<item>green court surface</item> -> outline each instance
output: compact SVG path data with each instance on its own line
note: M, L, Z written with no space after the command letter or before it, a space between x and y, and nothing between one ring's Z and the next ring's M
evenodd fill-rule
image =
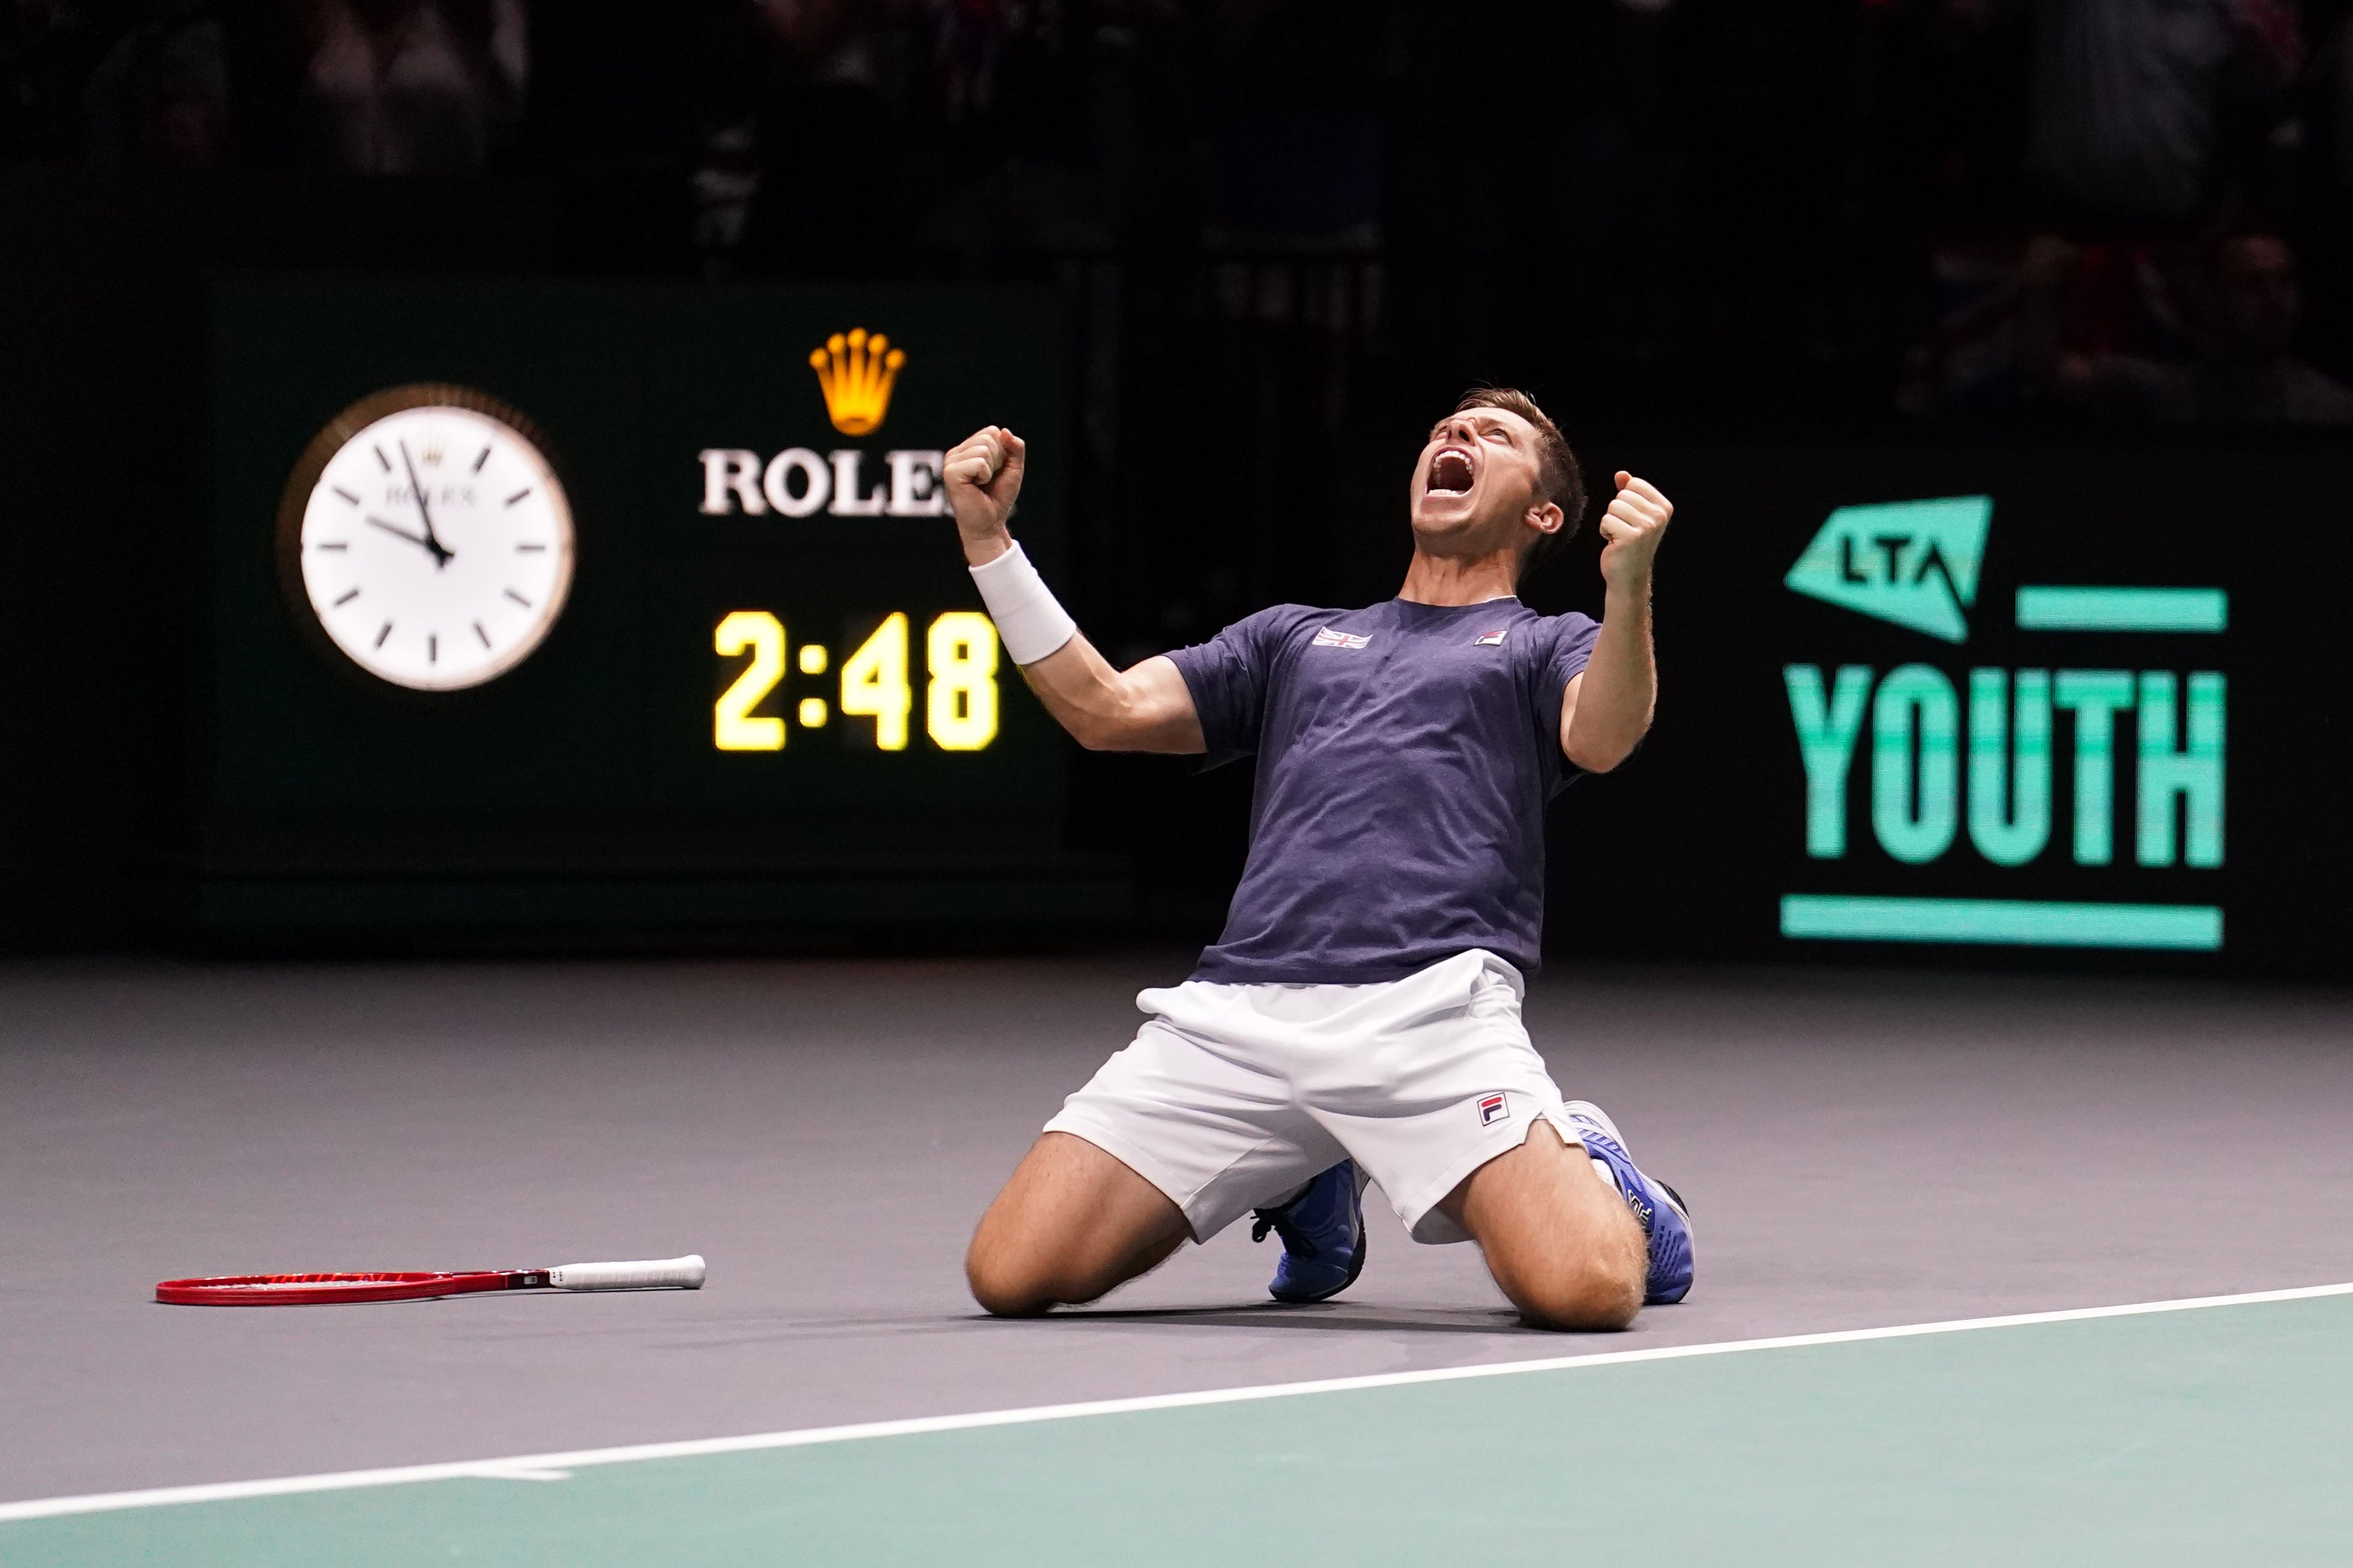
M32 1564L833 1564L1625 1563L2340 1563L2353 1560L2353 1296L2339 1291L2200 1305L1658 1354L1483 1375L1450 1374L1085 1414L1041 1413L980 1425L648 1458L544 1456L538 1479L448 1478L34 1517L0 1521L0 1563Z

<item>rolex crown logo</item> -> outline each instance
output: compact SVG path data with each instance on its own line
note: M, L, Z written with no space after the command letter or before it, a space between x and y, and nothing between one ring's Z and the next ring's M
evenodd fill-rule
M890 347L888 337L860 328L830 336L824 346L812 351L808 360L818 377L833 426L844 435L855 437L869 434L884 421L897 374L907 358L902 350Z
M437 467L441 465L446 455L446 445L438 437L427 439L422 449L422 460L427 466Z

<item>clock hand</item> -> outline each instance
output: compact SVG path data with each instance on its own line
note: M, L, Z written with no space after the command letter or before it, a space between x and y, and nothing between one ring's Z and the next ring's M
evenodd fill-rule
M430 551L435 549L434 543L427 536L419 534L372 516L364 517L364 521L372 526Z
M435 557L437 569L444 565L454 553L440 543L436 533L426 498L426 492L419 480L404 439L399 444L426 531L423 542Z

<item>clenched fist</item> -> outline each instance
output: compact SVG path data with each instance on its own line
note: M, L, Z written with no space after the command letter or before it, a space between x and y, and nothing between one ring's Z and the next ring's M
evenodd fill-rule
M946 454L941 469L947 504L955 519L968 564L977 566L994 559L1012 547L1008 524L1019 491L1025 468L1026 444L1009 430L992 426L982 428Z
M1646 592L1653 556L1674 509L1655 485L1620 470L1613 476L1619 490L1599 521L1599 531L1604 542L1599 565L1609 588L1614 592Z

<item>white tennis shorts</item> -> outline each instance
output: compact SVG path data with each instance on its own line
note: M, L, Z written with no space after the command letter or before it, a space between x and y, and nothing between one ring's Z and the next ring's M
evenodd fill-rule
M1093 1142L1139 1173L1181 1207L1197 1238L1204 1241L1253 1208L1280 1201L1320 1172L1349 1156L1380 1186L1415 1241L1443 1244L1470 1238L1435 1206L1477 1167L1521 1144L1539 1117L1553 1116L1565 1142L1577 1135L1557 1119L1562 1099L1521 1024L1523 978L1507 962L1473 949L1395 982L1355 984L1227 984L1194 981L1139 994L1138 1007L1152 1016L1046 1126Z

